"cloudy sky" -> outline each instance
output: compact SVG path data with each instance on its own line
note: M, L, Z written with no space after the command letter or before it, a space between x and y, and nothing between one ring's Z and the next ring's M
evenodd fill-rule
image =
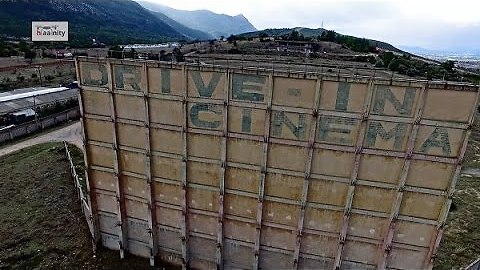
M340 33L386 41L398 46L416 46L429 49L465 51L480 51L480 1L472 0L451 0L445 1L419 0L415 1L407 0L403 1L387 0L381 1L327 0L187 0L147 0L175 8L188 10L205 9L230 15L244 14L257 29L292 27L301 26L315 28L322 27L322 21L325 28L334 30Z

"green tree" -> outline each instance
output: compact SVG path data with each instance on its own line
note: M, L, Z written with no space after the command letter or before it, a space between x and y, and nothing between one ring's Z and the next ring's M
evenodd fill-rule
M183 52L178 48L174 48L172 52L172 53L174 56L177 62L184 62L185 60L185 58Z
M320 37L320 40L325 41L335 42L336 40L337 35L335 31L331 30L326 30L328 31L323 31Z
M34 50L29 49L24 52L25 53L24 57L26 58L24 59L29 59L29 62L32 63L34 58L36 58L36 51Z
M455 61L449 60L448 60L444 62L440 65L448 72L452 72L454 70L455 66Z
M237 40L237 37L234 35L230 35L227 39L228 43L232 43Z
M380 56L384 64L384 66L389 67L390 63L393 59L396 56L392 53L394 52L385 52Z
M108 53L107 52L107 57L110 58L122 59L123 57L123 48L117 45L110 47Z
M289 39L292 40L299 40L300 35L298 31L294 30L293 29L289 36Z

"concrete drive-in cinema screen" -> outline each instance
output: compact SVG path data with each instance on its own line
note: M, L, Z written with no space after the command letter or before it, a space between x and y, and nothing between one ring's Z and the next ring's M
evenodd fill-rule
M180 266L202 269L411 269L430 268L441 238L469 135L477 102L478 88L467 85L421 81L401 81L355 76L347 77L308 73L280 72L262 69L234 68L156 62L79 58L76 63L79 80L86 156L89 196L95 228L94 238L105 247L152 259L156 257Z

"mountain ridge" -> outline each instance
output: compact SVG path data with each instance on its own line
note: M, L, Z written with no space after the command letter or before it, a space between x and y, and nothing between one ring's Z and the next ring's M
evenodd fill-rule
M0 1L0 34L21 37L29 37L31 33L31 21L69 21L69 27L70 43L79 44L88 44L93 38L106 43L155 42L166 40L176 40L185 39L186 37L156 17L136 2L129 0L112 0L108 1L98 0L71 1L67 0L13 0L11 1Z
M153 11L162 13L174 20L190 28L205 32L216 38L218 38L222 36L227 37L233 34L239 34L247 32L258 31L243 14L232 16L224 14L220 14L204 9L191 11L175 9L167 6L146 1L137 0L137 2L145 8Z

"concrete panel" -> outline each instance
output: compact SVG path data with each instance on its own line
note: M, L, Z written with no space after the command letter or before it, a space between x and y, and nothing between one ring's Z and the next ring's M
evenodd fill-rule
M233 194L226 193L225 196L225 206L224 208L225 214L248 218L255 219L256 215L257 207L257 199Z
M350 225L348 229L348 234L354 236L373 239L382 240L387 231L389 223L387 218L382 218L373 216L369 216L358 214L352 214L350 221Z
M152 128L150 131L151 135L150 139L152 151L162 152L166 153L177 154L179 155L183 153L183 148L182 141L181 132Z
M357 119L334 116L320 115L318 125L319 130L318 130L316 138L316 142L322 143L343 145L352 146L356 144L359 132L361 121Z
M189 183L199 184L201 185L215 187L219 187L220 177L220 165L211 164L196 162L188 162L187 167L187 174L189 178Z
M159 229L157 230L158 240L159 249L166 248L180 252L181 250L181 238L180 233L173 231L165 229Z
M113 168L113 152L111 148L104 147L93 145L92 146L91 144L86 147L88 152L91 154L89 161L92 165L100 166L108 168Z
M357 241L351 241L347 240L345 245L344 256L344 260L365 264L375 264L377 260L377 255L376 253L378 249L378 245L374 244ZM358 269L357 267L352 269Z
M213 236L216 235L218 223L218 219L214 216L210 216L199 214L190 213L189 216L189 229L191 232L200 233Z
M143 149L145 148L146 141L145 138L145 128L142 126L133 125L121 123L118 123L116 127L118 136L118 144L124 146L133 147Z
M459 95L459 91L439 89L429 89L428 91L423 118L442 121L462 122L467 123L469 115L472 113L472 108L475 108L476 104L476 92L461 92Z
M341 182L312 179L311 179L309 183L309 190L307 198L308 202L331 205L342 206L344 205L347 197L349 184Z
M293 79L287 78L276 77L274 80L274 86L272 104L282 106L298 107L307 108L313 108L315 98L316 80Z
M435 220L438 218L442 209L444 197L440 196L411 192L405 192L403 200L400 209L400 214L408 216L416 217ZM423 207L418 207L421 205Z
M396 243L409 244L419 246L427 247L429 246L437 226L431 225L421 224L412 222L404 221L400 221L397 226L398 226L397 231L394 237L393 241Z
M155 177L168 179L178 181L180 181L181 177L181 160L177 159L157 156L152 156L152 166L153 176Z
M133 218L146 221L148 218L149 213L147 204L143 202L139 201L135 199L131 199L127 198L126 200L125 198L125 203L126 215Z
M460 129L456 129L433 126L422 125L419 129L417 139L415 143L414 152L416 153L436 156L453 157L458 156L461 146L464 140L465 133L466 131Z
M282 111L273 111L271 121L271 129L270 133L272 138L276 138L294 140L299 140L306 141L310 137L310 133L312 121L312 116L308 114L291 113Z
M364 180L394 184L396 184L400 178L400 176L404 162L403 158L388 157L382 156L370 155L364 154L366 155L362 155L358 178Z
M117 90L143 92L146 87L146 81L142 77L142 66L127 65L119 64L117 65L112 65L113 73L113 81L114 89Z
M130 120L143 121L145 120L145 108L144 101L143 97L131 96L116 94L114 99L115 101L116 113L117 117ZM123 109L117 109L121 107Z
M179 206L181 203L181 187L178 183L178 185L169 184L156 181L154 183L154 189L156 190L155 197L155 201Z
M351 112L358 113L362 112L364 107L365 100L367 97L367 93L368 87L366 84L362 84L342 82L328 81L324 81L322 84L321 92L320 109L335 111Z
M235 190L248 192L253 193L258 193L258 184L260 177L260 171L256 171L229 167L226 171L226 188Z
M145 161L146 157L144 154L140 153L123 150L119 150L119 164L121 169L122 167L122 171L131 172L145 175L146 174Z
M147 244L149 240L148 223L145 221L129 218L127 218L128 238L134 240L142 242L146 244Z
M118 235L118 228L117 223L118 225L118 220L116 216L112 214L102 213L101 212L98 216L99 222L99 226L100 232L107 233L113 235Z
M88 140L92 140L100 142L111 143L113 143L113 124L110 122L102 121L91 119L86 118L84 121L84 124L86 132L89 135Z
M355 195L353 201L353 207L358 209L367 210L378 212L389 213L391 209L395 199L396 195L396 190L387 189L367 186L362 186L358 185L355 190Z
M112 115L110 103L109 94L108 93L89 91L84 90L81 95L82 95L82 101L84 104L84 113L102 116L106 116L110 117Z
M225 251L224 256L226 263L225 267L228 269L251 269L253 261L253 248L248 247L244 246L228 241L225 245Z
M267 165L270 167L280 169L285 169L299 172L303 172L305 170L305 166L307 159L307 149L303 147L288 146L277 144L272 144L269 148L269 152Z
M199 157L213 159L220 159L221 145L221 137L198 134L188 134L188 150L189 156Z
M107 68L108 68L107 64L103 63L95 63L81 62L79 64L80 76L80 81L81 85L86 86L104 87L108 87L108 73Z
M315 149L313 156L312 169L312 173L332 176L345 177L349 178L353 169L354 159L355 155L352 153L338 151L319 149Z
M187 82L188 96L191 97L205 98L220 99L224 100L224 96L225 82L226 78L225 73L213 72L202 72L194 70L189 70L188 73L188 84Z
M450 183L451 178L455 169L454 165L450 164L439 164L435 162L429 161L417 160L413 160L411 165L406 184L410 186L433 189L438 190L446 190Z
M264 201L263 218L264 221L269 222L292 226L297 226L298 221L300 206L266 200Z
M101 171L97 170L91 170L90 173L90 177L94 183L95 188L109 191L114 192L115 192L116 187L116 183L114 178L114 174Z
M343 213L339 211L335 211L310 207L306 207L305 219L304 224L305 228L320 231L338 233L341 227L343 218Z
M302 241L301 252L303 253L321 256L321 257L334 258L336 254L337 243L338 241L337 237L322 236L316 234L304 233L302 237Z
M182 70L178 70L167 68L159 68L149 67L147 72L148 74L149 93L160 94L178 96L185 96L183 81L184 76Z
M407 87L392 86L386 85L376 85L374 91L371 109L371 113L375 115L391 116L408 117L413 117L415 113L415 110L418 104L420 90L419 88Z
M268 173L265 183L265 195L270 196L289 199L299 201L301 197L303 184L304 179L300 177L296 177L280 174L272 173ZM278 189L278 186L282 186L286 188L283 189Z
M157 206L156 215L157 215L156 220L157 224L167 226L174 228L180 228L180 224L181 216L182 214L180 210L176 210L164 207L161 207L161 208Z
M234 133L241 133L245 134L262 136L264 133L265 120L266 114L265 110L237 107L233 106L229 106L228 113L228 131Z
M146 180L147 179L136 178L138 177L126 176L122 176L124 190L124 194L137 197L140 198L147 198L148 184Z
M195 188L189 187L187 194L188 195L187 199L191 208L194 209L207 211L212 212L218 212L218 208L219 206L218 202L219 196L218 192L214 192L214 191Z
M117 211L117 205L116 207L117 202L116 197L112 195L109 195L101 193L97 193L96 196L96 201L98 210L104 212L112 213L116 213Z
M294 231L282 229L277 228L268 226L262 226L261 243L262 245L272 247L293 251L295 247L296 237L296 232Z
M174 126L181 126L183 117L183 108L181 103L179 102L167 100L157 99L153 99L149 99L150 121L154 123L169 125Z
M263 144L262 142L240 139L232 139L234 138L228 140L227 145L228 150L227 155L227 159L229 162L233 162L260 166L262 162L262 158Z
M293 263L291 257L293 256L282 253L266 250L262 250L261 249L259 259L260 257L260 265L261 269L291 269L293 265Z
M256 230L255 228L255 224L253 223L244 222L231 219L230 220L229 218L224 227L224 233L225 237L229 239L233 239L249 243L254 243L255 241L255 234ZM249 257L253 255L254 254L250 254Z

